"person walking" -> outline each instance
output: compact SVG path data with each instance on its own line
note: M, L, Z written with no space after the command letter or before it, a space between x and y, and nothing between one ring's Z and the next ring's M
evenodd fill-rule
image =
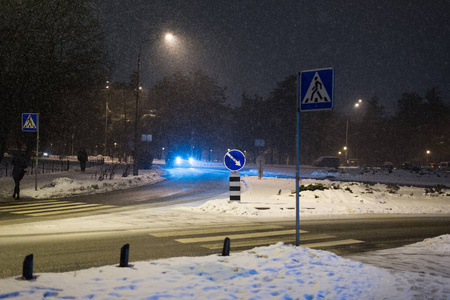
M80 162L80 167L82 172L85 172L86 165L87 159L88 161L88 156L85 150L83 149L81 149L78 153L77 157L79 162Z
M25 170L28 166L28 162L25 156L21 150L17 151L12 160L13 169L12 174L15 184L13 196L13 198L18 199L20 199L20 182L24 176L26 172L26 170Z

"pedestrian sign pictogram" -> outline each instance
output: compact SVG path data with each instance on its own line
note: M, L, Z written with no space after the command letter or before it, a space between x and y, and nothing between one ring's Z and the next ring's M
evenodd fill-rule
M300 81L299 79L300 95L299 100L300 102L300 110L313 110L332 109L334 102L334 70L331 68L327 69L321 69L301 72Z
M22 116L22 131L35 132L37 132L38 124L37 118L37 114L35 113L23 113Z

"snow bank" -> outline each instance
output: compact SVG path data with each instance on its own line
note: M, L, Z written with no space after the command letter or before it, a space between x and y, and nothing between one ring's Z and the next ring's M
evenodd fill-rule
M312 190L300 191L300 215L338 215L361 214L429 214L450 213L450 191L443 187L440 191L427 192L427 188L407 186L399 186L395 184L379 184L307 179L301 181L301 185ZM196 207L182 208L193 211L232 215L256 217L294 217L296 204L295 179L270 177L259 179L255 176L243 176L241 187L243 191L240 202L230 202L228 198L212 200Z
M121 174L116 174L111 179L111 176L101 178L102 170L96 167L86 169L86 172L81 172L77 170L72 170L63 172L42 174L38 175L38 190L35 189L35 181L34 176L25 176L21 183L21 197L29 197L39 199L59 198L70 197L78 195L95 194L131 188L146 185L153 184L165 180L162 176L163 172L158 168L151 170L140 170L140 175L136 176L129 175L123 178ZM0 201L9 201L14 189L14 182L12 178L8 177L4 177L0 179Z
M35 280L25 281L15 278L0 280L0 299L27 299L48 298L71 299L157 299L165 298L182 299L374 299L447 299L450 295L450 277L435 276L418 272L387 270L340 257L330 252L286 245L279 243L266 247L261 247L224 257L216 255L201 257L181 257L144 262L137 262L128 268L119 268L115 266L108 266L79 271L54 274L46 273L37 275ZM437 255L445 255L450 243L450 234L413 245L419 253L422 253L431 259L434 256L426 252L432 247ZM401 261L403 256L408 257L407 247L396 249L398 256L397 260Z

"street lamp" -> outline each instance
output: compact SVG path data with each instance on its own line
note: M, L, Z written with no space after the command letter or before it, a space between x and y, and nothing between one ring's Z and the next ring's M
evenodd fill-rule
M430 156L431 152L430 150L426 150L426 160L428 165L429 154Z
M108 81L106 81L106 89L107 91L105 109L105 131L104 154L106 157L107 149L107 136L108 118L108 105L110 86L110 82Z
M140 92L142 88L140 85L141 61L142 46L144 43L151 42L161 39L159 36L158 38L142 41L139 47L138 61L137 68L137 75L136 98L135 118L134 131L134 151L133 155L134 160L133 167L133 175L135 176L139 175L139 139L138 135L139 135L138 129L139 125L139 110ZM173 38L173 34L167 33L164 37L166 41L171 41Z
M346 125L346 139L344 148L345 152L345 165L347 165L348 159L348 134L349 120L347 116ZM354 105L355 108L358 108L363 101L361 100L363 99L359 99Z

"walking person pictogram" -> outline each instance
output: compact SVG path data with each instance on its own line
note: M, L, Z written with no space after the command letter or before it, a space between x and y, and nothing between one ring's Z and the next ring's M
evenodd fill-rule
M305 102L303 103L308 103L310 100L315 102L319 102L318 101L320 97L320 102L324 102L323 101L327 102L330 101L326 98L328 97L323 97L321 93L320 94L320 90L322 90L323 86L319 79L318 80L318 76L315 76L314 81L314 87L312 87L312 93L310 98L307 98ZM317 99L317 96L314 101L314 96L317 95L318 97Z

